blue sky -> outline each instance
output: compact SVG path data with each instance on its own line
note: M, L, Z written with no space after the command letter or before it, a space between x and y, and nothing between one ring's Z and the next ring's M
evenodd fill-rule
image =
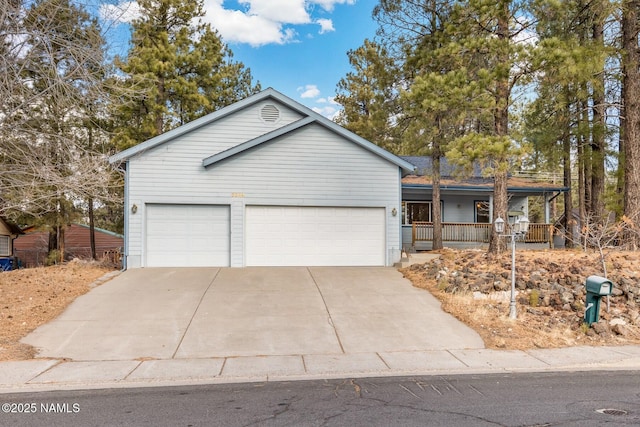
M376 0L204 0L206 15L204 19L217 29L234 54L234 59L243 63L250 69L254 79L260 82L263 88L271 87L328 117L332 117L339 108L332 100L338 82L350 69L346 51L360 47L365 38L374 38L376 26L370 16ZM127 27L126 22L135 16L136 6L134 2L123 1L119 3L102 4L102 15L114 23L113 31L122 34Z

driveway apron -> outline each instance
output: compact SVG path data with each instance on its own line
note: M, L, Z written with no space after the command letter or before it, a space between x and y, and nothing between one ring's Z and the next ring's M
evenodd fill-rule
M289 267L253 267L241 269L225 269L221 270L202 303L176 355L179 358L313 354L329 354L342 352L323 300L307 268Z
M127 271L76 300L59 318L39 328L22 341L39 349L39 357L66 358L77 360L186 359L220 357L292 355L323 355L476 348L483 348L482 340L475 332L441 310L439 303L429 292L415 288L396 269L360 267L255 267L251 268L225 268L137 269Z
M75 300L62 315L53 321L37 329L21 341L40 349L38 357L69 358L75 360L129 360L139 358L152 358L165 359L172 358L202 298L218 272L218 268L185 268L181 269L159 268L129 270Z
M387 268L337 268L315 267L310 270L323 296L345 353L438 350L485 347L483 342L477 333L441 309L440 302L427 291L416 288L395 269Z

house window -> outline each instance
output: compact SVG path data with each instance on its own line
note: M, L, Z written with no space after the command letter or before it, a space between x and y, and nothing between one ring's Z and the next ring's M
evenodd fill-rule
M403 214L402 219L402 223L408 225L414 222L432 222L432 202L403 202L402 205Z
M11 255L10 250L10 236L0 236L0 256L7 256Z
M490 208L489 201L474 201L475 209L475 223L490 223Z

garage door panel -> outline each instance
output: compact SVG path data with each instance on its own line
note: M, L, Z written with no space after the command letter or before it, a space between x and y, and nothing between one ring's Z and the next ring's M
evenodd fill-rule
M177 267L214 266L229 266L229 241L230 233L229 206L205 205L147 205L147 214L146 265L150 267L169 266Z
M304 207L281 207L247 206L246 211L246 264L251 266L322 265L385 265L385 208Z

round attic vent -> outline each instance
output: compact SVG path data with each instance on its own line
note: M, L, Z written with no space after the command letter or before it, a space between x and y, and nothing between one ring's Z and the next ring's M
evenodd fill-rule
M260 113L260 117L264 122L269 123L276 123L280 118L280 112L276 106L271 104L267 104L261 108Z

